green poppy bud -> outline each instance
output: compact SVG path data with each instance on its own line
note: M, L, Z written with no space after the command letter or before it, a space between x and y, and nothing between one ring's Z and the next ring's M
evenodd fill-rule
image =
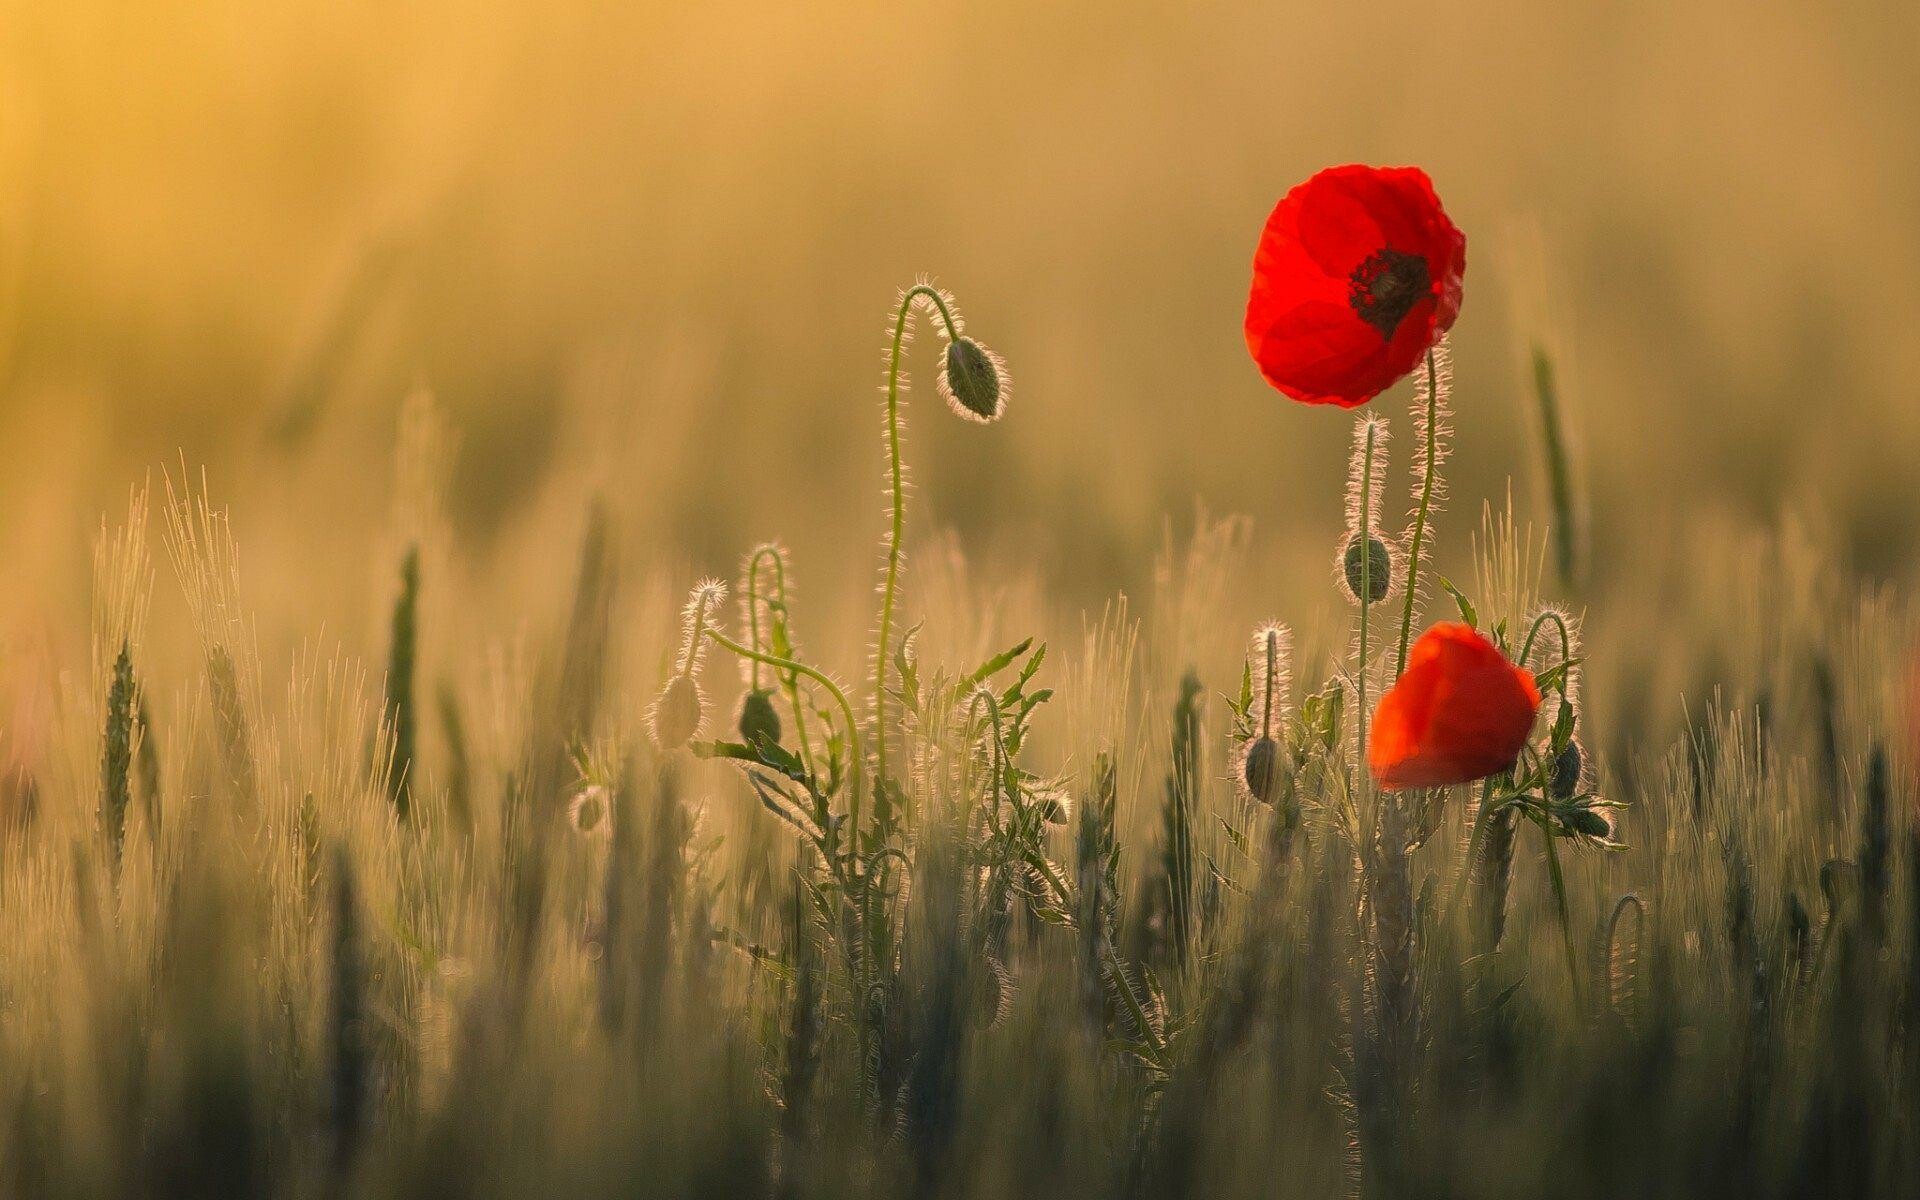
M1584 771L1584 753L1579 741L1570 739L1564 749L1556 756L1548 777L1547 789L1549 797L1556 800L1567 800L1578 794Z
M1260 737L1247 745L1241 768L1242 783L1251 797L1264 804L1272 805L1277 791L1279 778L1278 759L1278 745L1272 737Z
M956 413L964 419L985 423L997 420L1004 411L1007 390L1003 366L995 355L969 337L961 336L948 343L940 390Z
M1604 840L1612 836L1612 825L1605 813L1591 808L1579 808L1572 811L1566 819L1569 827L1576 832L1591 837Z
M591 785L584 788L574 796L569 806L569 818L576 831L585 836L603 836L609 831L611 822L611 794L605 786Z
M1349 596L1361 602L1364 582L1365 603L1369 605L1385 600L1392 585L1392 556L1384 542L1375 535L1355 535L1348 543L1342 555L1342 573ZM1363 565L1366 577L1363 582Z
M655 704L652 716L652 726L656 741L664 750L682 747L697 734L703 718L703 702L697 682L690 674L674 675Z
M754 689L747 692L742 702L737 725L741 741L749 746L763 744L774 747L779 744L782 731L781 720L773 702L773 694L770 689Z

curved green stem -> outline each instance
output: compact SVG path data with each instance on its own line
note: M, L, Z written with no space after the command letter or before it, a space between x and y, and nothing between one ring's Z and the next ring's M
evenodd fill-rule
M932 286L922 283L909 288L902 296L895 319L890 351L886 396L886 438L889 474L890 523L874 664L873 699L876 780L884 783L886 772L885 674L901 565L905 496L900 435L899 394L900 366L908 322L916 302L924 298L940 313L950 339L958 336L957 325L944 297Z
M759 608L761 597L758 588L759 571L763 558L772 562L773 590L775 599L784 615L787 605L785 561L773 545L763 545L755 551L749 563L747 584L751 647L758 652L761 647L759 632ZM796 676L792 671L776 675L793 716L795 738L802 761L811 775L816 769L811 752L804 707L800 699ZM759 691L761 661L752 659L752 687Z
M1559 635L1563 662L1571 658L1571 636L1564 620L1558 612L1548 609L1537 616L1532 623L1518 655L1517 661L1520 666L1526 666L1540 629L1549 622L1556 626Z
M993 756L992 793L993 803L990 816L997 834L1000 791L1006 772L1000 708L997 700L989 690L983 687L976 690L969 700L965 719L970 726L976 711L983 703L987 709L992 737Z
M840 710L847 727L852 788L849 815L849 833L857 840L863 797L860 736L851 705L842 689L827 675L807 665L751 649L728 638L716 630L706 629L704 635L723 648L737 655L769 666L803 675L817 683L829 693Z
M697 662L699 642L703 634L708 632L707 621L713 601L713 590L703 586L695 602L693 623L683 648L682 658L677 674L684 678L691 675Z
M1438 386L1436 357L1430 349L1427 355L1426 433L1422 469L1422 484L1409 547L1406 584L1395 673L1396 680L1404 671L1409 647L1419 572L1434 485L1438 439Z
M784 570L779 556L772 547L763 545L754 551L749 562L747 575L749 644L755 650L761 649L759 614L761 599L758 583L762 559L771 559L774 565L775 589L784 605ZM762 664L756 660L751 660L750 685L753 690L759 690Z

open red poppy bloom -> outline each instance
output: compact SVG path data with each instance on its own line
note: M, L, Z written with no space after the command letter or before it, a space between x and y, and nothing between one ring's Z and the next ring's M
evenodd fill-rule
M1439 623L1424 633L1410 649L1406 670L1377 706L1368 751L1368 766L1378 785L1387 790L1454 785L1480 779L1513 766L1531 730L1541 699L1531 672L1510 662L1492 643L1464 623Z
M1461 303L1466 239L1446 215L1427 175L1421 169L1348 165L1325 169L1289 192L1270 214L1257 249L1245 325L1246 342L1265 379L1297 402L1354 407L1364 403L1410 372L1455 320Z

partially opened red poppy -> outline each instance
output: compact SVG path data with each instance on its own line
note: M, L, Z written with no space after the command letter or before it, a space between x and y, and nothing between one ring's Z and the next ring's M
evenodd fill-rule
M1492 643L1464 623L1440 623L1427 630L1411 647L1405 672L1378 704L1368 747L1368 767L1380 787L1390 790L1453 785L1483 778L1512 766L1529 736L1541 699L1531 672L1510 662Z
M1461 304L1466 240L1444 212L1427 175L1417 167L1384 168L1352 165L1327 168L1290 191L1270 214L1257 249L1245 325L1246 342L1267 381L1297 402L1354 407L1363 404L1409 373L1454 322Z

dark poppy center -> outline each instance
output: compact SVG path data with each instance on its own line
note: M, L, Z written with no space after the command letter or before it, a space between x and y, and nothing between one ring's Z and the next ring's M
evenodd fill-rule
M1384 339L1391 340L1399 325L1416 303L1430 291L1430 273L1425 257L1387 247L1376 251L1357 267L1350 276L1349 300L1357 315L1380 332Z

